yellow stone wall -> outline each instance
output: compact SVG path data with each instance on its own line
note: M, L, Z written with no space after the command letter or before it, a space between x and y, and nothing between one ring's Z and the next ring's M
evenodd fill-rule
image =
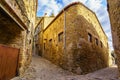
M35 32L34 43L35 41L34 46L34 51L36 51L35 54L42 55L43 46L40 45L43 45L43 31L54 18L54 16L49 16L51 17L45 16L43 17L41 17L38 22L39 23L35 25L37 25L35 29Z
M44 17L44 30L48 25L54 18L55 17Z
M104 46L107 47L109 46L106 44L107 42L106 38L107 40L107 36L106 36L104 31L103 31L102 27L98 21L97 17L96 17L95 13L91 12L88 8L87 10L86 7L81 5L82 6L78 6L78 15L83 15L83 16L89 23L93 24L93 26L95 29L97 33L103 42ZM100 30L100 28L101 28L101 29ZM99 35L99 33L100 33L100 34Z
M102 28L99 23L95 14L88 9L80 3L77 3L67 8L56 17L48 27L44 30L42 35L43 35L42 45L40 46L43 46L42 52L42 56L46 58L56 64L70 71L74 72L78 74L82 74L94 71L108 66L109 64L109 49L107 41L108 41L106 36L102 29ZM62 31L63 33L63 41L59 42L59 40L58 36ZM88 39L88 34L89 32L92 36L92 42L89 42ZM97 38L99 42L98 41L98 45L96 45L95 40L95 38ZM102 43L102 48L100 45L100 40Z
M18 5L25 8L22 9L26 9L23 11L25 11L26 15L24 15L29 21L28 20L27 26L28 30L25 30L21 32L20 37L15 39L14 41L16 42L9 45L19 48L20 48L19 60L19 64L18 71L19 75L23 75L24 71L25 73L26 67L27 69L30 63L31 63L32 55L32 46L34 31L36 17L37 3L37 1L35 0L23 0L24 4L20 5L20 4ZM24 13L24 12L20 12L23 13ZM19 39L21 40L16 40ZM25 6L22 6L23 5Z
M32 48L33 43L31 42L33 42L34 30L35 26L36 14L37 6L36 8L37 4L37 1L35 0L23 0L24 2L27 15L27 17L29 20L28 31L23 31L23 37L24 35L23 40L23 47L22 45L23 49L22 47L22 52L20 56L21 60L20 61L20 65L19 74L22 75L31 62L32 56L32 51L33 53Z
M112 35L113 41L113 45L115 52L115 53L117 56L117 62L119 73L119 78L120 76L120 1L118 0L113 0L115 1L111 0L107 0L108 2L108 10L110 18L111 23Z
M35 27L36 14L37 8L37 0L22 0L24 1L27 14L28 19L29 17L30 23L32 23L34 26Z
M1 28L2 35L1 33L0 36L4 35L3 36L6 38L2 40L0 40L0 44L3 44L7 46L14 47L20 49L19 56L18 67L17 71L18 69L18 75L22 75L25 71L26 69L29 65L31 61L32 55L32 45L34 32L35 22L37 6L37 0L4 0L0 1L0 6L3 10L4 13L2 14L5 14L0 16L2 20L2 16L5 19L2 24L4 28ZM6 16L7 13L7 18ZM4 25L5 24L7 25ZM8 37L9 36L11 37Z
M63 12L62 15L59 16L54 22L54 24L51 24L50 27L47 28L43 34L43 46L42 44L43 48L43 54L42 55L46 58L52 61L53 62L55 62L57 64L61 63L59 62L61 57L63 53L63 42L60 42L59 44L58 39L58 34L62 32L63 32L64 22L63 24L64 18ZM51 39L52 39L52 43L49 43Z

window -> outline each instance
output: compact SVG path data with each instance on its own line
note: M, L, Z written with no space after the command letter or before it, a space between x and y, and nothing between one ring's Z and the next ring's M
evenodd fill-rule
M50 39L49 42L52 42L52 39Z
M98 45L98 39L96 37L95 40L96 45Z
M88 41L91 42L92 42L92 36L89 32L88 34Z
M30 39L29 44L31 44L31 40Z
M103 45L101 41L100 42L101 47L102 49Z
M61 42L63 41L63 32L62 32L58 34L58 41Z
M52 39L49 40L49 45L52 46Z

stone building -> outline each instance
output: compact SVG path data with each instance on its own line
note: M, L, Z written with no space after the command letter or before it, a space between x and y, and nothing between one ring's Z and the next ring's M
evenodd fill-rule
M43 43L42 39L43 41L43 31L54 18L54 16L47 17L49 16L44 15L44 17L41 17L37 18L37 22L39 23L36 23L35 31L34 38L34 53L41 56L42 54L41 49L42 51L43 46L40 45L43 45L42 41Z
M36 17L37 3L38 3L37 0L0 0L0 38L0 44L4 45L5 48L6 46L6 52L8 47L14 49L15 48L19 50L18 53L19 54L16 56L17 60L16 62L17 70L14 75L15 77L16 73L18 75L22 75L24 72L26 68L27 68L31 61L32 44L34 32L35 22ZM3 73L4 74L0 76L0 79L2 80L6 77L7 78L6 80L14 76L10 76L10 74L14 74L11 72L7 72L10 73L9 76ZM6 65L6 68L11 68L8 66L12 66L12 63L12 62L9 62L11 65ZM3 52L0 51L0 55L2 55ZM10 53L9 51L6 53ZM7 61L5 57L4 60L6 60ZM1 70L2 68L2 67L0 68ZM13 55L15 55L14 53ZM17 57L18 55L19 57Z
M108 41L107 37L100 24L94 12L93 12L89 9L79 2L75 2L65 7L50 23L46 26L43 25L44 21L42 19L40 22L38 26L39 27L41 31L39 32L40 36L39 37L39 45L41 46L40 51L41 55L55 64L60 66L63 68L76 73L79 74L83 74L98 70L99 69L109 66L109 52Z
M110 18L111 24L112 35L113 41L113 45L115 52L116 56L117 54L117 59L118 69L120 73L120 70L120 0L113 0L115 1L111 0L107 0L108 2L108 10ZM119 78L120 76L120 75L119 73Z

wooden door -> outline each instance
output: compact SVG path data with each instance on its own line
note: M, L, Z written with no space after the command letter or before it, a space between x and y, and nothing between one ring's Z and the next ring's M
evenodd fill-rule
M18 63L18 59L19 57L18 58L19 50L20 49L8 47L6 46L0 45L0 80L9 80L14 77L16 76L17 72Z

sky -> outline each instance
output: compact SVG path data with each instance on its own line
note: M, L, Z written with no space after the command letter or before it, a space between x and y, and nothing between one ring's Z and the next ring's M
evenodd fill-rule
M82 3L94 12L95 12L98 18L98 19L100 22L103 28L103 29L105 32L108 38L108 42L111 50L113 50L112 41L111 31L109 17L107 10L107 4L106 0L38 0L38 5L37 16L44 16L44 15L46 12L48 16L52 14L53 12L55 16L56 15L57 15L64 7L73 2L77 2L75 1L79 2L78 1Z

